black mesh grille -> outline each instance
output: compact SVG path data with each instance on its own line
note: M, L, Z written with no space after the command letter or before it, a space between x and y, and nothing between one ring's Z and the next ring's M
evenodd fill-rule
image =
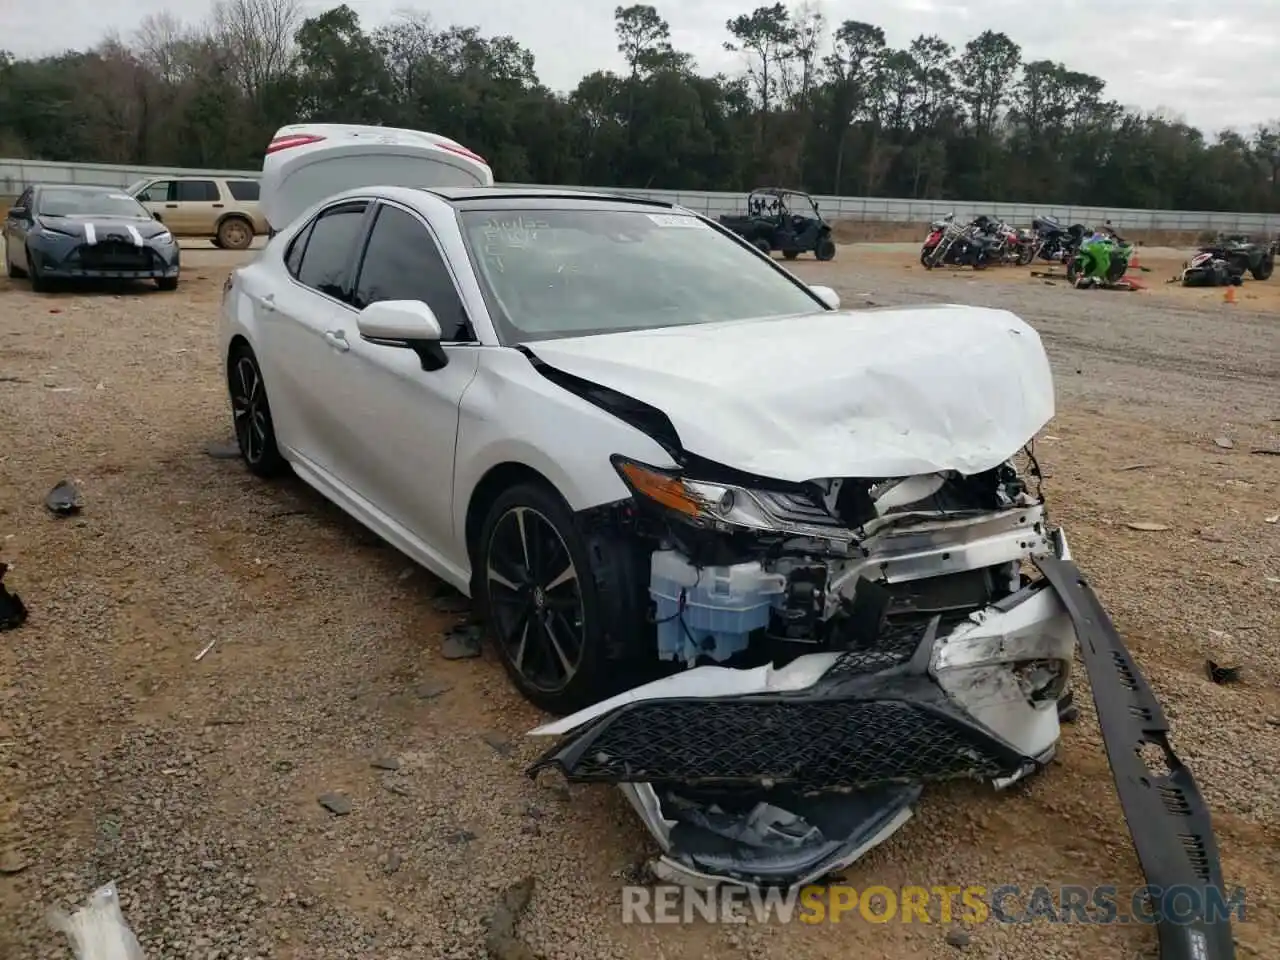
M140 247L133 244L114 241L108 241L82 247L80 251L81 264L85 269L96 270L117 270L146 269L150 267L151 259L149 251L144 247Z
M824 676L834 678L871 674L907 663L918 648L928 628L929 620L913 619L905 622L888 622L880 630L873 644L843 652ZM969 618L966 611L950 611L938 617L937 636L944 637Z
M915 782L971 776L985 778L1008 775L1023 765L1020 757L960 723L902 701L794 700L758 700L754 701L670 701L641 704L618 713L580 750L570 750L577 760L565 763L567 776L572 780L617 782L746 783L771 782L823 789L858 788L886 782Z

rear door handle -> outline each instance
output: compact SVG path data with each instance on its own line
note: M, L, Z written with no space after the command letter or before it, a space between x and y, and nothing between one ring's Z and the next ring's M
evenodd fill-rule
M165 208L175 209L178 207L178 203L167 203Z
M259 305L266 311L274 312L276 308L274 301L275 299L274 294L268 294L254 298Z
M212 206L214 208L223 208L225 204L221 203L213 203Z
M342 331L326 331L324 334L325 341L332 347L338 351L344 353L350 350L350 346Z

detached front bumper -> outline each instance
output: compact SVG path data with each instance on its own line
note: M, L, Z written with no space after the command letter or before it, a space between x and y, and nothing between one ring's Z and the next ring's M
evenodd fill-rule
M1044 579L939 637L936 620L920 635L869 650L805 655L778 669L697 668L635 689L532 732L563 737L530 768L530 775L554 765L573 781L617 783L663 850L652 870L661 879L692 885L797 886L819 879L855 861L907 822L926 782L973 776L1001 786L1041 766L1058 746L1057 697L1028 699L1016 665L1079 650L1086 667L1114 782L1147 883L1157 896L1185 890L1187 908L1156 916L1161 960L1231 960L1234 950L1229 916L1211 916L1211 904L1227 902L1209 811L1190 772L1174 754L1160 705L1059 533L1053 556L1036 560ZM1141 755L1146 746L1162 753L1166 770L1150 770Z

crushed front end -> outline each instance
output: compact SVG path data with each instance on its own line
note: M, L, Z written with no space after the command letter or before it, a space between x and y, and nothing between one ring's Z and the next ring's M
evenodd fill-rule
M1034 573L1036 559L1068 556L1063 536L1048 527L1031 451L1019 458L975 476L944 473L883 481L840 479L801 484L773 482L704 463L688 465L680 476L621 459L615 465L635 494L632 531L652 546L650 590L658 656L681 670L534 731L563 737L533 768L556 766L572 781L619 783L664 850L658 873L692 882L799 883L840 868L904 824L925 783L962 777L1007 784L1046 763L1058 743L1058 702L1066 693L1077 634L1054 587Z

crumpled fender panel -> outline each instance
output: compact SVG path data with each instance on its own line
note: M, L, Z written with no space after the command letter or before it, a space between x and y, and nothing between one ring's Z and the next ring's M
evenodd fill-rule
M1231 960L1235 955L1230 918L1205 916L1206 890L1215 886L1224 896L1217 902L1226 903L1220 860L1209 811L1192 776L1173 751L1168 739L1169 727L1160 704L1126 648L1102 604L1073 561L1044 558L1035 563L1060 595L1075 626L1082 658L1087 669L1102 735L1120 801L1147 884L1167 890L1176 886L1199 893L1199 913L1185 924L1164 917L1157 922L1161 960ZM1144 745L1152 745L1163 753L1168 774L1150 770L1139 752Z

